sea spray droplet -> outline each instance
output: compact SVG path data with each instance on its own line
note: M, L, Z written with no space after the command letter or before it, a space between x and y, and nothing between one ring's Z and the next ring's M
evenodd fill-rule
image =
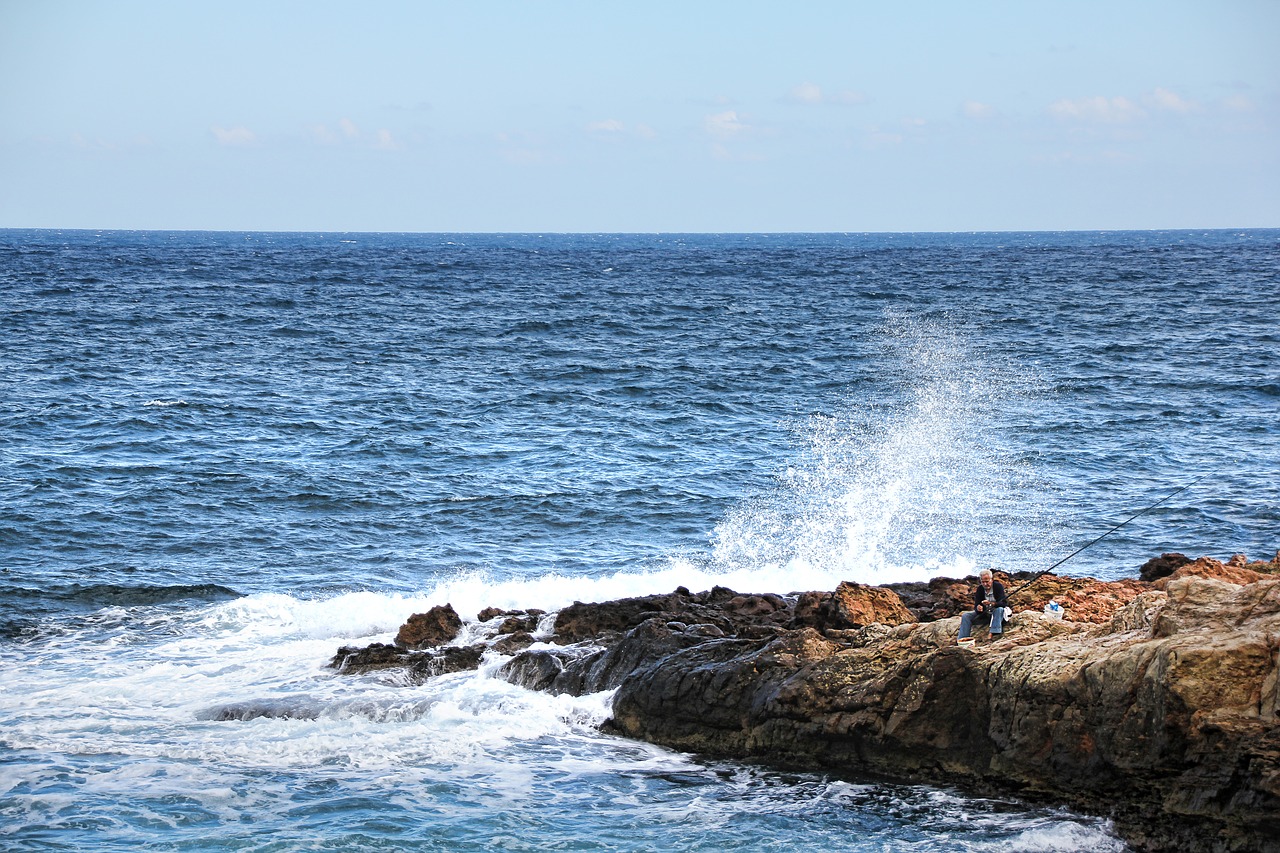
M814 416L801 432L805 445L797 461L778 477L774 491L742 505L714 530L714 564L727 567L780 567L809 578L813 588L831 588L842 579L878 583L922 578L937 572L966 574L979 564L1015 565L1032 557L1052 534L1039 506L1041 490L1028 466L1015 455L1016 444L1001 434L1008 406L1035 394L1035 373L983 359L955 328L944 322L892 315L877 339L886 343L876 372L900 377L896 392L873 395L874 403L850 401L834 414Z

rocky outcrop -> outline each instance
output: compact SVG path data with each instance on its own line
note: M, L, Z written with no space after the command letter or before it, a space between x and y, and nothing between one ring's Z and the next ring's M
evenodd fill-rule
M1156 579L1108 582L1045 575L1013 596L1015 615L1002 638L969 648L956 645L957 613L966 606L974 579L874 587L843 583L834 592L745 596L724 588L571 606L558 613L550 633L530 638L499 670L501 676L534 689L578 694L616 688L610 731L687 751L1018 794L1110 816L1126 839L1139 850L1280 851L1280 563L1201 559L1176 562ZM394 665L395 646L346 651L345 664ZM1040 612L1050 597L1067 608L1064 620ZM480 647L491 648L523 632L493 633ZM518 629L523 623L493 614L488 625ZM1011 591L1033 576L1001 576Z
M462 630L463 622L450 604L434 607L425 613L411 615L395 637L396 645L411 649L441 646L453 640Z
M1199 561L1198 572L1167 578L1159 590L1123 583L1116 599L1135 593L1103 623L1056 620L1034 611L1019 613L1001 641L971 649L955 646L955 621L870 627L835 637L806 628L769 641L723 640L668 654L624 679L614 697L613 731L678 749L935 782L945 779L978 789L1015 790L1024 795L1065 800L1075 807L1112 816L1127 839L1142 850L1280 850L1280 701L1276 696L1280 637L1280 578L1265 576L1244 585L1201 575L1235 573L1215 561Z
M1148 582L1154 581L1167 576L1188 563L1193 561L1185 555L1180 553L1166 553L1149 560L1139 568L1139 579Z
M796 602L789 627L793 628L840 629L858 628L873 624L896 625L918 621L917 617L904 605L899 595L891 589L842 581L834 592L810 592L800 595Z

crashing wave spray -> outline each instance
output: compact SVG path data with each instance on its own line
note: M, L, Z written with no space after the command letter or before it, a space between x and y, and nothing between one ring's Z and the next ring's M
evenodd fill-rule
M794 589L831 588L842 579L876 583L922 578L939 572L966 575L980 562L1014 568L1052 540L1041 502L1044 491L1017 444L1016 421L1036 387L1035 376L981 358L948 322L893 315L874 339L884 343L883 351L872 363L871 388L847 399L837 413L811 418L802 435L807 446L795 463L779 476L775 491L734 511L715 531L713 562L728 571L780 572Z

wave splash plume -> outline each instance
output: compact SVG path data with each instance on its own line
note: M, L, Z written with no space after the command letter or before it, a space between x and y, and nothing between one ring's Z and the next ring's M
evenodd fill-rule
M1043 486L1008 437L1008 408L1026 405L1038 389L1035 373L982 360L956 328L946 321L898 315L889 318L882 333L888 365L879 374L896 376L891 392L872 388L834 414L813 416L802 435L807 445L797 461L780 474L775 491L734 510L714 531L714 561L736 576L759 574L781 582L783 589L831 589L842 580L877 583L925 579L935 573L968 574L980 563L1028 561L1043 553L1054 536L1043 506Z

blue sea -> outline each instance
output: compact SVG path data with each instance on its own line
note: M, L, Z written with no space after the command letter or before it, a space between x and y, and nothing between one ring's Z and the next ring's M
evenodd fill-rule
M1280 540L1280 230L1064 233L683 235L199 233L0 230L0 848L9 851L606 851L1124 851L1107 820L1050 805L845 775L808 774L675 752L599 733L611 697L536 694L492 677L504 658L488 657L480 669L409 686L391 672L342 677L325 667L339 646L389 641L408 615L448 601L466 618L465 643L482 608L540 608L720 584L744 592L781 592L972 574L978 567L1038 571L1158 502L1058 570L1110 579L1130 576L1160 553L1271 558ZM228 721L219 710L247 703L272 713Z

